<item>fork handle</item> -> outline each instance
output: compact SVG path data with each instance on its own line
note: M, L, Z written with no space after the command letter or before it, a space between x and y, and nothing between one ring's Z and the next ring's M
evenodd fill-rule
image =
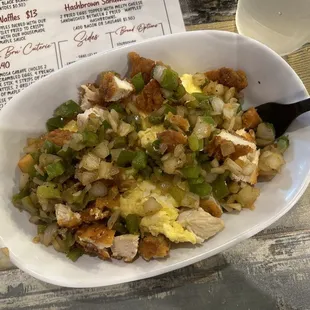
M298 116L306 112L310 111L310 98L307 98L307 99L297 102L294 104L292 104L296 106L297 117Z

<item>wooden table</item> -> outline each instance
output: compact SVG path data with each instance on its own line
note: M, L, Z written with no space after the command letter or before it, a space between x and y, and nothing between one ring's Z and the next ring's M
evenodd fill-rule
M237 246L218 255L191 266L151 279L103 288L87 289L75 289L63 288L47 284L35 279L12 266L5 254L0 251L0 309L95 309L118 310L126 309L171 310L183 309L250 310L287 310L310 309L310 191L310 187L291 212L290 212L272 226ZM234 17L237 0L180 0L185 22L188 30L207 29L217 29L236 31ZM310 43L298 51L285 58L298 74L310 92Z

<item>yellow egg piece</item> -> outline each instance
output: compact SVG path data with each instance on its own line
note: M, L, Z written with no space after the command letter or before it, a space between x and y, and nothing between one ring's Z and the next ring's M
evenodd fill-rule
M199 92L197 93L202 93L202 91L198 86L194 85L193 80L193 76L190 74L183 74L180 78L182 82L182 84L187 92L191 94L192 93Z
M165 131L165 129L163 125L156 125L158 126L153 126L145 130L141 131L138 132L138 137L140 140L141 146L145 148L148 144L154 142L156 139L157 141L157 134L161 132Z
M160 191L155 185L148 181L143 181L139 183L134 189L130 190L123 194L120 198L120 204L121 216L125 217L130 214L134 214L138 215L142 217L146 215L144 209L143 204L151 197L155 198L163 207L173 208L177 208L177 203L170 194L163 196Z
M169 208L164 208L153 215L143 217L140 224L140 229L144 232L148 232L155 236L162 234L166 236L169 240L176 243L183 242L190 242L193 244L197 244L197 236L193 233L185 229L177 222L178 214L178 210L175 208L171 208L167 207Z
M72 120L66 124L66 125L61 129L66 130L73 132L78 132L77 122L73 120Z

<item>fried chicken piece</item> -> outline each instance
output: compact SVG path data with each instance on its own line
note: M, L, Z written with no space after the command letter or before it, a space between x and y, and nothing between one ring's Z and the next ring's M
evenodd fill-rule
M230 68L228 68L224 67L217 70L212 70L204 73L209 80L214 81L216 81L225 86L230 87L234 87L239 91L240 91L247 87L248 84L246 75L244 71L240 70L236 71Z
M82 221L82 222L86 223L90 223L101 220L110 216L111 213L110 210L103 210L106 208L99 208L95 206L92 206L87 208L80 213Z
M190 126L190 125L187 119L184 118L179 115L175 115L170 112L169 112L166 118L171 124L175 125L185 132L189 130Z
M161 143L167 145L168 149L168 151L173 151L176 146L177 145L181 144L185 145L187 142L187 136L180 132L175 131L171 130L167 130L163 132L157 134L157 136Z
M160 108L165 100L161 92L159 83L155 80L151 80L144 88L140 94L136 97L136 106L140 111L148 113L148 114Z
M243 112L242 118L243 126L248 129L250 128L251 129L256 128L262 121L262 120L254 107L252 107L249 109L244 113Z
M101 81L100 90L103 95L103 97L104 101L109 102L114 102L120 100L129 96L134 90L134 89L133 85L125 80L122 80L118 77L112 72L109 72L105 73Z
M204 210L209 213L213 216L219 218L222 216L223 212L222 208L221 207L217 201L212 197L211 197L207 199L200 199L200 207Z
M182 226L184 228L189 230L195 234L199 238L201 242L210 238L216 234L224 228L224 223L222 219L213 216L206 212L201 208L197 209L192 209L184 211L179 214L178 221Z
M81 85L79 94L80 96L80 105L82 110L85 111L91 108L96 105L101 104L103 103L103 99L101 93L100 95L100 90L98 86L95 84L88 83L88 84Z
M81 216L79 213L73 212L69 206L62 204L56 204L55 207L55 211L57 222L57 223L60 227L71 228L79 226L82 222Z
M77 230L76 234L75 234L77 242L84 248L85 252L98 255L101 259L109 259L110 255L108 249L112 246L114 239L115 231L109 229L103 224L96 223L88 226L84 226Z
M101 210L106 207L106 208L111 209L115 208L120 206L120 197L118 196L113 199L112 199L108 197L97 198L95 202L95 208L101 209Z
M254 130L250 129L249 132L245 131L244 127L243 129L237 130L235 133L240 136L247 140L247 141L252 142L256 144L255 134Z
M41 146L42 146L44 142L45 141L47 140L59 146L62 146L70 141L72 136L73 132L66 130L57 129L53 131L52 131L41 137L40 147Z
M221 144L231 142L218 136L217 136L212 139L212 140L207 146L206 150L209 156L213 156L219 160L223 160L225 158L224 157L221 150ZM246 155L254 150L250 146L246 145L234 144L235 151L231 154L227 156L233 160L235 160L240 157Z
M132 77L141 72L145 83L149 82L151 78L152 71L156 63L153 60L142 57L136 53L131 51L128 55L130 63L131 63L131 68L130 77Z
M132 262L136 255L137 255L138 249L139 239L139 235L127 234L128 235L124 235L118 236L114 238L114 242L111 248L112 252L112 256L118 259L122 259L126 262Z
M147 235L140 241L139 246L139 253L144 259L148 261L153 258L162 258L168 256L170 249L170 243L168 239L164 236L163 235L159 235L156 237L151 235Z

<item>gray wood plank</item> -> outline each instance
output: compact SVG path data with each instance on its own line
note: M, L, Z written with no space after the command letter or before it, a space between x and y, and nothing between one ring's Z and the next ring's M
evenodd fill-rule
M229 17L233 16L235 13L238 0L180 0L180 3L183 14L185 25L195 25L225 20Z

